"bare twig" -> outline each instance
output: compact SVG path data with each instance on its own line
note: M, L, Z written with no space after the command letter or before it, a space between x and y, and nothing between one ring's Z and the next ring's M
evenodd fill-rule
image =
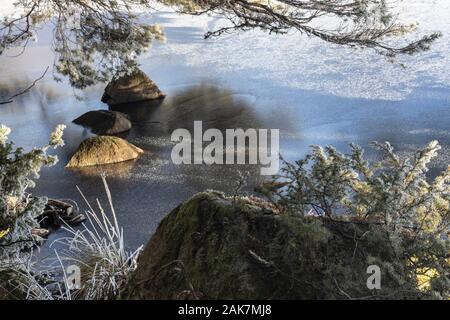
M33 81L29 86L22 90L17 93L16 93L5 100L4 101L0 101L0 105L3 105L12 103L14 100L16 98L20 96L28 93L38 82L44 78L49 68L48 65L47 67L42 75L38 78Z

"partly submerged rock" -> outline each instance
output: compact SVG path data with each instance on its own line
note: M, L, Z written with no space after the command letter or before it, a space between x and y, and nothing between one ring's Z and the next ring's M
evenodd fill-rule
M100 135L112 135L121 133L129 131L132 127L131 122L125 114L119 112L106 110L97 110L95 111L90 111L86 113L74 120L73 119L73 123L86 127L91 129L93 133Z
M139 69L137 69L130 74L122 76L116 79L114 79L108 84L102 97L101 101L109 105L113 105L150 100L164 99L165 95L158 87L144 72Z
M143 153L143 150L137 147L123 139L111 136L98 136L89 138L82 142L77 150L69 162L65 167L72 168L118 163L129 160L136 159L139 155Z

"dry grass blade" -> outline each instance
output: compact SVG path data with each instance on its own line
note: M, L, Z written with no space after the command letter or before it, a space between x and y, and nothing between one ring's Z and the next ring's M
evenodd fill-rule
M96 200L98 208L96 212L80 189L78 189L88 207L87 216L89 222L88 225L83 224L81 230L77 230L67 225L63 227L71 235L55 241L56 242L62 244L66 247L61 253L60 263L77 265L81 271L81 286L74 295L79 299L95 300L98 299L111 299L118 295L122 286L127 282L130 272L135 269L137 257L141 250L140 248L133 252L127 252L124 243L123 230L120 226L113 205L112 196L106 180L106 176L102 175L102 179L108 200L109 206L109 215L103 208L99 200Z

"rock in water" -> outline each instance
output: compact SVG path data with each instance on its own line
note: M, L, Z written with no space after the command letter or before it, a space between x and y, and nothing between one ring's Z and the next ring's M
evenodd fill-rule
M129 143L125 140L117 137L109 136L98 136L89 138L81 143L78 149L72 157L66 167L73 168L99 165L117 163L129 160L136 159L139 155L143 153L143 150Z
M144 72L139 69L137 69L130 74L112 80L106 87L101 101L109 105L113 105L120 104L150 100L162 99L166 96L149 77Z
M84 114L73 121L74 123L91 129L93 133L100 135L112 135L125 132L130 130L132 126L131 122L125 114L119 112L106 110L98 110L94 111L90 111Z

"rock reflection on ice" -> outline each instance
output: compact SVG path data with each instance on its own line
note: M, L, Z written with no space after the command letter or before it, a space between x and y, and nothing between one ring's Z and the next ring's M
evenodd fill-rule
M252 106L248 101L255 102L256 98L249 95L234 94L233 92L227 89L222 89L216 86L204 84L201 84L182 89L172 96L167 97L164 101L148 101L116 106L111 106L110 109L128 114L131 118L133 122L135 130L141 136L158 136L170 134L176 129L181 128L192 129L195 121L203 121L205 131L209 128L216 128L220 130L228 128L259 128L262 124L258 119L257 115Z
M176 93L168 97L163 101L147 101L110 107L110 109L128 114L133 122L133 128L127 136L128 140L149 152L143 155L136 163L131 175L132 179L144 179L154 181L164 180L187 185L207 185L212 188L219 187L230 189L230 179L237 179L236 171L240 169L252 172L253 181L257 180L259 167L255 165L250 166L224 165L174 165L170 159L171 151L174 144L170 139L172 132L179 128L189 129L193 136L194 121L203 121L203 131L213 127L222 131L231 128L266 128L268 124L262 123L252 105L257 99L251 95L235 94L230 90L207 84L201 84L180 88Z

